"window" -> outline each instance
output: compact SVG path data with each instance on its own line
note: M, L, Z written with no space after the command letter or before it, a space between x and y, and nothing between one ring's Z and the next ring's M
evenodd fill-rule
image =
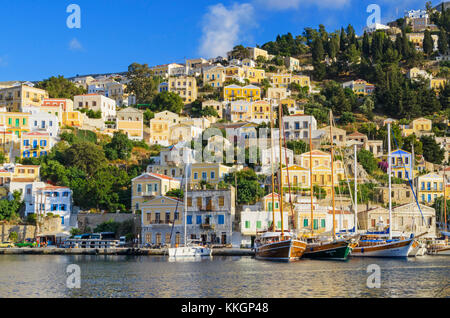
M326 224L325 219L321 219L321 228L325 228Z
M248 229L250 228L250 221L245 221L245 228Z
M224 206L224 196L220 196L219 199L219 206L222 206L220 207Z
M189 214L186 218L187 225L188 224L192 224L192 216L190 215Z
M188 197L187 200L187 204L188 206L192 206L192 197Z
M224 223L224 215L218 215L218 224L223 225Z
M196 171L194 174L194 180L197 180L198 178L198 174Z
M213 180L215 179L215 172L213 171L211 171L210 175L210 179Z
M207 179L207 173L206 172L202 172L202 179L205 180Z
M257 221L256 223L256 227L257 229L261 229L262 226L261 221Z
M139 184L137 186L137 192L142 192L142 186L143 185Z
M202 224L202 216L201 215L197 215L196 218L196 224Z

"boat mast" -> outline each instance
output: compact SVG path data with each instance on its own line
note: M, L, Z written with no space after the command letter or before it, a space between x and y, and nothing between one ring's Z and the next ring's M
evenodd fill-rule
M185 173L186 174L185 183L184 203L184 246L187 246L187 194L188 186L189 170L190 166L189 162L189 159L186 160L188 160L186 164Z
M276 232L275 213L275 204L274 193L275 189L274 174L274 147L273 132L274 128L273 117L273 111L271 108L270 114L271 134L271 169L272 195L272 229L275 233ZM272 104L271 107L272 109Z
M279 145L280 159L279 157L280 165L280 180L279 184L280 190L280 201L279 199L280 204L281 224L281 240L283 240L284 234L283 212L283 187L282 158L282 147L281 149L282 141L282 137L281 135L283 130L282 129L283 122L282 119L282 109L281 102L278 107L279 113Z
M444 209L444 231L448 232L447 225L446 207L446 174L445 167L444 165L443 181L444 193L443 197Z
M332 225L333 231L333 239L336 239L335 216L335 200L334 179L334 154L333 143L332 122L332 112L330 109L330 138L331 158L331 180L332 200L333 221L333 227Z
M389 238L391 241L392 237L392 209L391 180L392 169L391 156L391 139L390 135L391 131L390 127L391 123L389 122L387 123L388 135L388 170L389 190Z
M312 237L314 232L313 225L313 209L314 211L313 202L313 192L312 173L312 131L311 127L312 123L312 118L310 118L309 129L309 135L310 161L310 187L311 207L311 235Z
M355 235L357 232L357 212L358 214L357 205L357 146L355 143L354 148L354 191L354 208L355 212L354 217L354 221Z

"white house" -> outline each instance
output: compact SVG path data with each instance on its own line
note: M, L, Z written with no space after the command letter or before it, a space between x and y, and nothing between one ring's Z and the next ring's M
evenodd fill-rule
M287 140L299 140L297 139L305 140L309 140L309 125L311 125L311 130L314 131L317 129L317 122L314 116L299 114L294 115L286 116L283 117L284 128L284 132Z
M59 122L58 118L54 115L48 113L42 112L33 112L29 118L30 126L31 131L44 131L49 133L50 137L54 138L58 136L59 128Z
M48 215L48 212L58 216L61 218L62 230L67 231L71 229L70 218L72 210L72 192L70 188L66 187L60 187L47 184L40 185L36 183L36 187L32 188L31 193L26 193L26 204L25 215L33 214L42 215Z
M100 111L102 115L102 119L105 121L114 121L116 117L116 101L102 95L96 94L89 94L85 95L80 95L74 96L74 106L75 110L85 109L95 111Z
M279 145L276 145L272 148L261 150L261 167L262 165L261 173L271 173L272 150L273 152L273 156L274 160L273 165L274 165L274 169L278 169L280 153L280 149ZM282 147L282 163L286 166L286 156L287 158L287 162L290 166L294 164L294 154L292 150L284 147Z

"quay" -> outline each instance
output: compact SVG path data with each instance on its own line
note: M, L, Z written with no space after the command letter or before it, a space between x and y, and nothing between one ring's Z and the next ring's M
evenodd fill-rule
M166 248L159 249L139 248L57 248L49 247L43 248L35 247L33 248L0 248L0 255L137 255L160 256L169 255ZM254 256L254 252L250 249L228 248L218 248L212 250L212 256Z

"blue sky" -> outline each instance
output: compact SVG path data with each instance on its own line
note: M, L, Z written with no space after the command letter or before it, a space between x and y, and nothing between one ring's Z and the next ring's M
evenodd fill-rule
M294 36L302 33L304 27L318 27L322 22L329 32L351 23L360 34L370 13L365 12L371 2L380 5L382 23L403 16L404 9L424 8L426 0L248 0L244 1L180 0L38 0L0 0L0 81L17 80L39 80L58 75L69 77L82 74L126 71L129 64L135 62L153 65L175 62L183 62L184 58L211 57L238 44L252 46L274 40L277 35L291 32ZM81 7L81 29L69 29L65 23L69 15L65 9L73 3ZM433 5L440 3L433 0Z

